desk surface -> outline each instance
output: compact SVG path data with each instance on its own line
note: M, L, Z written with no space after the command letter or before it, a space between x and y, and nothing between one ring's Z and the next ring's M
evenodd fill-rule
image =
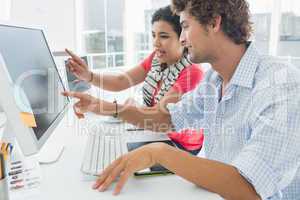
M43 200L79 200L86 199L90 200L97 199L124 199L128 200L141 199L160 199L164 200L169 199L185 199L194 200L192 199L218 200L222 199L218 195L208 192L175 175L160 176L154 177L144 177L138 178L134 177L130 178L119 196L112 196L112 188L103 193L92 190L91 187L94 182L90 177L88 178L83 175L80 171L81 163L83 157L85 145L87 138L87 129L86 124L82 126L82 123L72 117L73 113L70 113L63 122L57 129L61 141L64 141L65 145L65 149L59 161L54 164L41 166L42 172L42 177L41 192Z

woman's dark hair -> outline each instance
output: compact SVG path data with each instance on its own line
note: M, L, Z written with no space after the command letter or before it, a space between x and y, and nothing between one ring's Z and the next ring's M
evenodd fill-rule
M152 25L156 22L161 20L166 22L170 24L171 25L178 36L179 38L181 33L181 32L180 17L174 13L173 12L170 6L166 6L166 7L161 8L155 11L153 15L152 14L152 19L151 21Z

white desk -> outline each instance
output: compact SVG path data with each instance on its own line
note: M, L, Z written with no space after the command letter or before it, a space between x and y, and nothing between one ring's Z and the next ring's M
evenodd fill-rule
M66 149L59 161L54 164L46 166L47 165L42 166L43 178L42 186L43 200L81 200L86 199L90 200L97 199L124 199L128 200L141 199L164 199L162 200L171 199L187 199L191 200L195 199L216 200L222 199L218 195L211 193L199 188L183 179L175 175L137 178L134 177L130 178L119 196L116 197L112 195L112 188L103 193L98 192L91 189L93 181L84 181L80 171L81 161L82 160L84 147L87 137L86 135L82 135L74 130L74 125L69 126L64 126L60 132L64 135L64 139L66 142Z

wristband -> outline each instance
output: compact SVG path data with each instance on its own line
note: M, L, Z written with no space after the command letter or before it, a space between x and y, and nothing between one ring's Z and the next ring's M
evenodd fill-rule
M91 77L89 81L87 82L90 83L93 81L93 72L91 72Z
M117 118L118 116L118 106L116 98L113 102L115 105L115 114L114 112L113 117Z

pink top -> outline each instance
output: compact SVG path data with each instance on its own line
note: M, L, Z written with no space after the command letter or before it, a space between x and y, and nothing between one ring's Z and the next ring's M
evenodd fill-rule
M204 74L202 71L200 66L196 64L192 64L181 72L177 80L173 86L172 89L173 89L178 92L183 94L194 89L203 78ZM152 61L155 55L154 51L152 54L151 54L143 61L140 64L144 69L147 72L151 71L150 70L152 65ZM153 98L157 93L158 91L160 86L154 91ZM152 101L153 102L153 106L154 106L154 102Z
M203 78L204 74L200 66L196 64L192 64L183 70L182 71L179 76L172 88L173 89L178 92L183 94L192 90L198 85ZM202 130L198 132L193 130L185 130L179 133L175 132L171 132L167 135L173 140L179 143L188 150L194 150L198 149L202 147L203 139L203 132ZM155 55L155 52L153 52L143 61L140 64L146 72L150 71L152 65L152 61ZM153 97L156 95L159 90L160 86L161 85L159 85L154 92ZM155 105L154 98L152 100L152 106L154 106Z

